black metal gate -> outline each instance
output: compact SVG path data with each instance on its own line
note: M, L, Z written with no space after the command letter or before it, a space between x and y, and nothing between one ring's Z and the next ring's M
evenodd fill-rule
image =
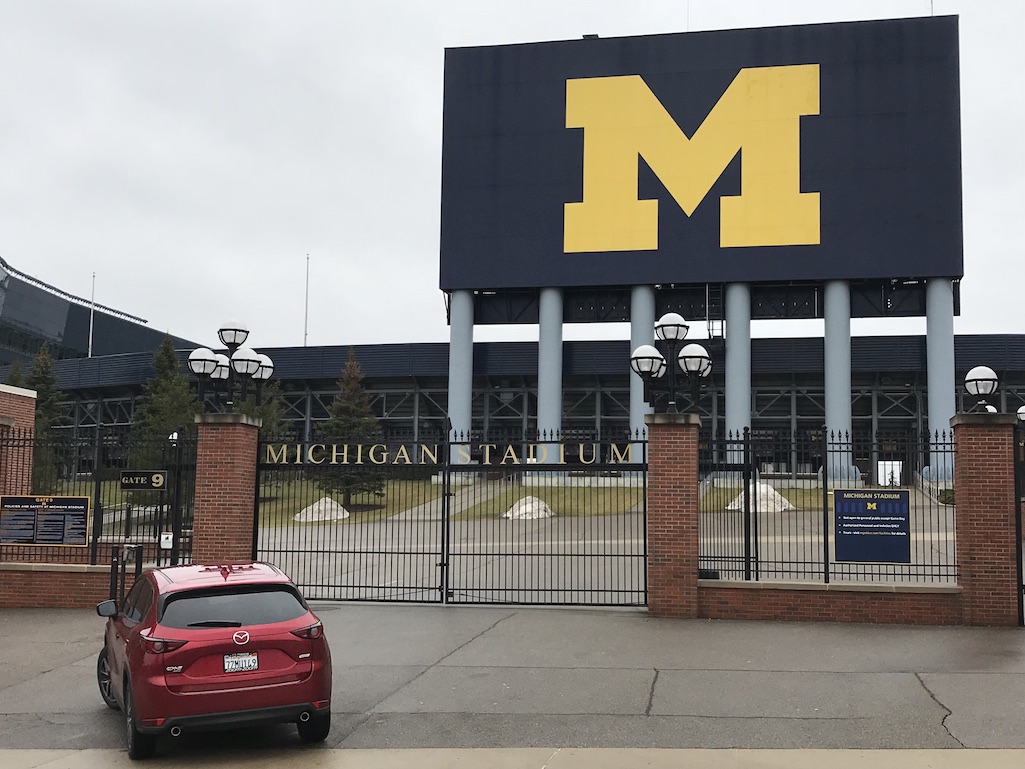
M950 433L932 436L902 435L862 439L815 430L795 437L748 431L734 438L703 440L699 457L699 566L702 577L735 580L849 582L909 582L953 585L957 579L953 494L954 443ZM842 491L846 495L893 499L891 513L874 512L879 503L865 503L865 514L836 514L836 495ZM899 557L869 558L862 554L851 556L849 543L856 538L875 544L900 540L908 549ZM843 553L838 548L838 534L845 537ZM875 536L880 531L891 532L895 538Z
M190 562L196 462L196 439L175 433L164 439L140 439L119 431L102 429L79 435L59 429L35 436L32 431L11 431L0 440L0 467L4 488L35 496L89 497L88 531L82 546L48 544L22 533L6 532L0 543L0 560L100 564L110 563L112 550L123 554L125 546L140 548L147 563L170 565ZM131 488L122 481L122 473L141 479Z
M646 484L645 443L573 438L547 442L482 440L343 444L262 442L260 449L255 556L283 567L311 599L507 604L646 605Z

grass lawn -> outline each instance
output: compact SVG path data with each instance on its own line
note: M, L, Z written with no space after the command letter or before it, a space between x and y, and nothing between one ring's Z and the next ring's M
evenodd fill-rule
M701 496L699 507L700 512L723 512L742 492L742 486L732 487L711 487ZM796 510L822 509L822 490L818 488L783 488L774 490L792 504ZM832 510L832 494L827 499Z
M85 478L72 480L60 480L48 485L45 491L47 495L60 496L86 496L90 498L91 504L95 503L96 482L90 479ZM100 500L105 508L126 503L128 492L122 491L118 480L100 481Z
M427 480L386 480L384 487L384 495L354 494L349 508L350 516L334 523L344 525L384 519L437 498L442 494L442 487ZM262 487L259 505L260 524L264 526L310 525L294 521L294 516L302 510L327 496L342 505L343 495L339 493L329 494L321 490L316 484L308 482L285 482L278 484L267 484Z
M617 515L627 512L642 503L644 491L637 487L553 487L547 488L511 487L485 501L453 516L453 520L474 520L498 518L508 510L518 501L528 496L534 496L545 502L557 516L572 517Z

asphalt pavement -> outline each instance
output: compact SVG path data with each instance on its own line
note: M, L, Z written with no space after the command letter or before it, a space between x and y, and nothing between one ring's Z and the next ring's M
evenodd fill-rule
M965 628L657 619L637 610L314 603L332 646L335 676L332 732L323 746L303 747L291 726L188 735L166 740L152 766L269 768L301 758L307 767L530 767L564 769L640 766L775 767L961 766L996 767L1025 765L1025 629ZM0 767L127 767L120 715L102 705L95 681L95 658L101 642L103 621L89 610L0 610Z

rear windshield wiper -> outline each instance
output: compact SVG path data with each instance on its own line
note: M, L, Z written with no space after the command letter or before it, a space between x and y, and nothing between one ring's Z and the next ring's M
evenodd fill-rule
M241 627L242 623L240 621L224 620L208 620L206 621L202 621L190 623L189 622L188 627Z

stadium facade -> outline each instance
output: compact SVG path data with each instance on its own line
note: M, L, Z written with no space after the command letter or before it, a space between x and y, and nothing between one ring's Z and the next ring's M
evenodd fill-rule
M446 51L440 285L448 300L450 343L355 346L374 410L386 432L414 436L425 430L637 433L649 412L640 378L629 373L630 350L651 342L654 320L670 310L705 326L715 369L689 410L703 414L706 432L714 436L750 430L794 437L826 429L877 440L891 434L936 434L964 404L959 381L971 366L987 364L1001 376L997 408L1012 412L1025 402L1025 335L954 336L963 268L957 18L940 17L451 49ZM2 361L24 360L44 341L57 351L59 384L74 405L73 430L129 424L160 335L124 313L96 307L7 268L0 311ZM311 436L327 411L350 347L268 349L287 402L286 419L300 435ZM851 318L925 317L927 336L851 338ZM821 319L823 338L752 339L751 323L759 319ZM564 323L630 322L630 341L564 341ZM474 326L489 324L537 324L538 342L473 343ZM93 358L82 358L92 316ZM184 356L196 345L175 339Z
M19 362L24 366L30 363L45 343L54 359L67 359L114 355L135 352L153 352L166 335L145 325L144 319L83 299L22 272L0 258L0 366ZM171 337L177 347L190 346L189 341L176 337Z
M145 382L153 374L152 357L164 335L122 313L95 307L93 358L75 340L87 340L89 315L86 303L7 266L2 285L3 325L19 331L18 349L3 348L4 360L30 361L44 342L53 350L58 384L71 405L68 428L87 435L98 427L121 429L129 427ZM387 434L413 436L445 430L448 416L449 346L445 342L262 349L275 361L275 379L280 382L286 405L285 419L296 436L316 436L317 424L327 419L338 379L352 348L361 367L373 410ZM928 430L927 345L924 336L855 337L851 342L851 385L852 427L857 436L881 438L891 435L923 434ZM751 429L795 436L821 430L825 420L824 338L752 339L751 344ZM562 427L566 431L623 435L630 427L630 342L622 341L568 341L563 343ZM538 344L534 342L487 342L473 345L472 429L477 432L531 432L538 429ZM960 411L973 405L958 385L966 370L983 363L995 369L1002 383L993 404L1010 413L1025 403L1025 335L973 335L955 337L956 380L948 392ZM710 434L725 434L725 372L718 366L695 406ZM197 344L172 337L183 361ZM31 299L31 322L13 311ZM6 380L10 365L0 366L0 381ZM714 359L722 354L712 345Z

